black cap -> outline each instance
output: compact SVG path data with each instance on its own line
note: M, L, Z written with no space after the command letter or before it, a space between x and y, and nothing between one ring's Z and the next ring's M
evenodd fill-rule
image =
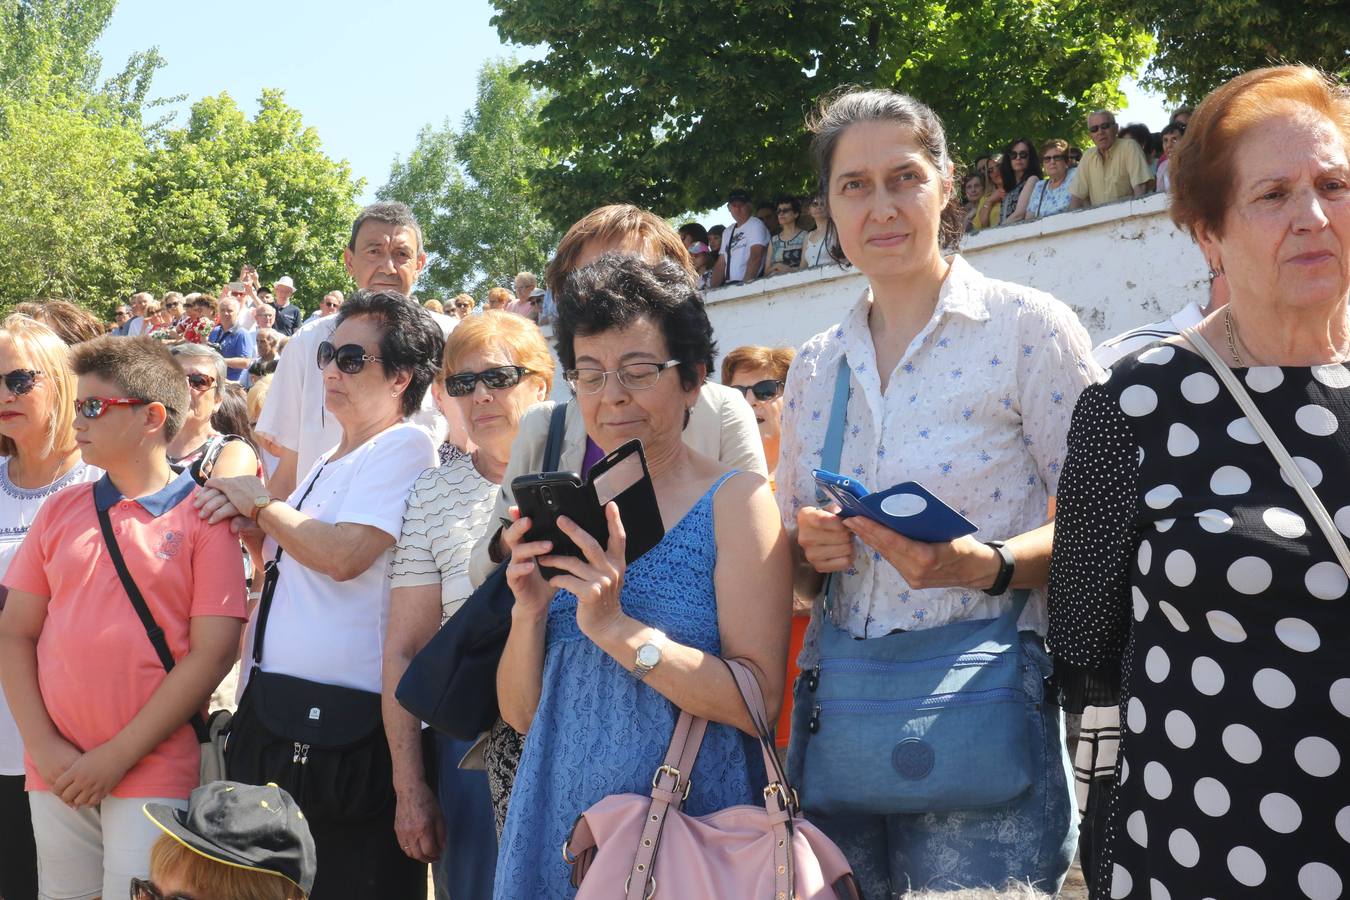
M751 194L747 191L742 189L735 189L730 192L727 199L727 203L736 202L752 202Z
M199 855L224 864L284 877L307 894L312 890L317 867L315 846L308 823L290 795L275 785L257 786L217 780L199 787L191 793L186 812L163 804L147 803L143 808L146 815L162 830Z

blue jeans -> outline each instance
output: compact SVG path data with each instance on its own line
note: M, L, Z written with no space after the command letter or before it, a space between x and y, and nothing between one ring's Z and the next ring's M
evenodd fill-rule
M852 866L866 900L892 900L913 889L953 890L960 888L1001 887L1010 879L1034 883L1040 891L1057 893L1070 865L1077 839L1077 822L1061 709L1043 701L1029 706L1030 731L1038 749L1036 778L1030 790L1010 805L994 808L935 813L830 818L808 813L808 818L838 845ZM798 783L808 733L806 727L811 705L800 677L795 688L789 758L791 779ZM1033 665L1027 670L1025 688L1031 697L1043 697L1043 679L1050 674L1052 664L1041 639L1032 632L1021 633L1025 653Z
M436 752L436 792L446 826L446 847L433 866L433 876L437 900L491 900L495 873L497 845L493 811L485 772L458 769L458 763L471 746L471 742L460 741L441 733L434 736Z

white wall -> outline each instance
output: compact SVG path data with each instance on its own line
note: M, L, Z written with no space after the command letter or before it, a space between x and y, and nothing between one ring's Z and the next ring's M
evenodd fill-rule
M1072 307L1096 342L1141 324L1164 318L1194 299L1204 305L1207 293L1207 266L1192 240L1174 227L1166 213L1167 197L1157 195L1096 209L1065 213L1030 223L992 229L967 238L961 252L973 266L988 276L1024 284L1049 292ZM839 321L865 288L866 281L857 271L830 266L709 291L706 300L721 354L745 344L800 346L806 339Z

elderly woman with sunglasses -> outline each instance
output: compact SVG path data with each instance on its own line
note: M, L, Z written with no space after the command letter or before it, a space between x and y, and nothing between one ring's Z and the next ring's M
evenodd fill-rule
M25 315L10 315L0 326L0 479L0 575L4 574L43 504L52 495L70 485L98 480L103 470L83 463L73 430L75 385L67 346L53 329ZM19 731L3 695L0 691L0 835L0 896L17 898L37 896L36 854L27 796L24 790L24 753Z
M170 349L185 373L190 391L191 404L181 429L168 446L169 461L174 465L191 466L204 459L205 473L223 477L253 475L261 472L258 457L244 435L221 435L212 424L212 419L224 401L227 368L224 358L208 345L181 343Z
M624 526L613 503L607 507L609 539L604 547L563 516L558 525L581 549L584 558L552 554L549 542L529 541L530 520L519 518L502 536L512 555L506 574L515 598L510 632L498 671L498 695L504 720L526 735L497 862L495 897L571 898L567 867L558 853L577 814L611 793L649 792L681 709L711 721L691 776L685 810L695 816L757 799L757 764L745 732L755 731L730 672L718 659L741 658L753 669L773 715L782 692L791 590L791 566L786 539L764 476L735 469L689 448L682 435L716 349L703 303L682 265L609 253L568 276L560 295L556 346L577 398L586 433L608 454L634 439L642 441L665 535L656 546L626 565ZM562 570L546 581L541 566Z
M355 766L362 773L347 790L259 771L244 749L273 739L258 717L259 699L280 683L303 682L306 691L331 694L334 687L345 688L341 702L322 711L331 719L353 721L345 706L357 706L365 717L381 702L384 635L389 614L390 570L409 492L421 474L436 463L436 448L428 433L410 422L439 367L444 341L431 313L394 291L359 291L341 307L332 333L315 354L323 377L326 410L341 426L340 442L321 456L285 502L274 500L258 477L212 478L195 502L212 521L246 516L250 539L267 538L271 575L247 631L244 659L251 666L231 735L231 778L274 780L293 792L306 811L322 864L313 895L328 898L426 898L426 866L401 845L395 827L395 789L388 746L380 719L361 718L351 757L337 750L309 750L334 765ZM287 733L282 738L308 744L307 735ZM255 654L254 641L265 634L264 644Z
M468 572L470 550L482 531L487 528L521 418L526 410L547 398L553 383L554 361L537 326L524 317L501 311L488 311L457 326L445 345L441 380L432 388L447 419L461 413L474 450L467 454L448 441L441 446L441 465L424 473L413 487L393 562L389 625L385 643L385 718L392 749L398 806L395 823L401 842L414 857L437 863L436 880L451 898L490 897L496 851L496 831L504 821L514 762L520 756L520 736L502 722L492 731L486 750L489 776L456 768L471 744L427 731L394 700L394 690L411 660L472 593ZM433 765L423 768L423 754L434 742ZM436 770L435 789L429 786L423 771ZM492 762L504 757L513 761L504 771Z
M1064 139L1054 138L1044 142L1041 149L1045 173L1044 177L1036 183L1031 193L1026 218L1032 220L1063 212L1069 209L1071 197L1070 191L1077 172L1077 168L1070 168L1069 146Z

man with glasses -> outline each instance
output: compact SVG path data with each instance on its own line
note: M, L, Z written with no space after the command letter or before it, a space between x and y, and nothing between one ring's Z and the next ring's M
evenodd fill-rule
M1142 149L1133 140L1119 140L1118 127L1112 112L1100 110L1089 115L1088 128L1094 146L1083 155L1077 174L1070 188L1070 210L1098 206L1129 197L1141 197L1154 189L1154 179Z
M131 319L132 315L130 307L126 305L122 305L116 308L114 319L115 326L111 333L116 336L126 336L126 328Z
M340 309L345 298L342 292L337 289L324 295L318 307L305 318L305 325L315 320L335 315Z

